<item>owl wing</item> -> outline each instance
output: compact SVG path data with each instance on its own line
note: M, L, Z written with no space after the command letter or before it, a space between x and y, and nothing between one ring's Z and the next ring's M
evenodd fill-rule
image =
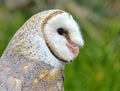
M21 91L21 81L19 79L12 77L11 73L11 69L7 67L2 67L0 64L0 91Z
M41 61L34 61L33 63L33 60L31 64L30 62L27 66L23 67L23 73L24 71L23 76L22 89L24 89L24 91L64 91L63 82L63 76L61 70L59 70L59 69L55 71L55 72L51 74L51 70L54 69L52 66Z
M10 69L12 68L8 66L8 67L3 66L1 62L0 67L0 91L64 91L63 81L63 77L61 72L58 69L55 74L51 74L50 71L50 70L54 68L49 65L43 62L39 61L32 61L30 62L29 63L24 65L21 69L20 73L16 75L18 75L20 76L16 78L16 77L12 75L14 74L15 76L13 69Z

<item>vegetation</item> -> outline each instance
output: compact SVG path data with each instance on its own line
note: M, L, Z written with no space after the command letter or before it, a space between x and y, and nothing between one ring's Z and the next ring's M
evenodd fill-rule
M82 48L80 48L80 54L75 60L72 64L68 64L66 67L65 74L65 91L120 91L120 1L118 0L65 0L35 0L34 2L31 0L26 0L29 1L25 4L24 4L13 6L11 6L15 4L13 1L14 4L10 5L9 6L11 0L3 0L5 1L0 1L0 54L1 56L8 43L14 34L24 22L34 14L44 9L57 8L63 9L71 13L73 13L72 14L79 24L85 41L85 46ZM40 2L44 4L45 5L41 5Z

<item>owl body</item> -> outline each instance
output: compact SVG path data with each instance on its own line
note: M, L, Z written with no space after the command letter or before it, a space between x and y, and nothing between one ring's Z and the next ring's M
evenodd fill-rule
M49 10L41 12L33 16L28 20L25 23L16 33L11 40L3 54L0 59L0 91L64 91L63 81L64 77L64 67L66 63L71 61L78 53L78 47L74 44L78 44L77 43L82 46L83 44L83 40L76 23L71 16L71 15L61 10L55 9L57 10ZM67 37L67 28L68 28L70 27L71 31L73 31L73 29L77 29L75 31L77 30L77 32L69 33L69 36L72 37L77 34L76 38L71 38ZM65 26L66 30L66 33L66 34L62 31ZM67 49L67 52L65 52L64 46L65 44ZM68 26L70 22L74 24L68 27ZM68 18L68 20L67 21L63 21L63 20ZM66 46L70 47L68 49Z

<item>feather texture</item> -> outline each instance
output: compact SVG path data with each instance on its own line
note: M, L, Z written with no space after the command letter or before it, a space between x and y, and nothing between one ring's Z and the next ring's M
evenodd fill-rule
M57 34L57 36L53 36L52 34L54 32L51 31L54 31L56 35L55 29L51 30L50 29L52 26L54 29L54 25L52 25L48 22L53 22L53 20L55 16L60 16L56 19L59 19L59 17L69 17L69 14L61 10L55 10L50 10L41 12L33 16L23 24L23 25L16 33L11 40L6 49L1 57L0 62L0 91L64 91L63 81L64 75L63 76L64 71L64 67L65 63L62 60L64 56L59 58L59 53L62 49L61 48L63 47L63 51L66 51L66 45L64 45L53 43L55 38L56 41L58 39L56 38L61 38L61 43L64 42L63 40L67 41L67 39ZM78 33L77 34L78 39L74 38L69 38L74 41L75 39L75 42L80 40L80 45L83 45L83 42L82 37L79 31L79 29L76 23L73 19L74 18L71 18L67 20L74 22L72 26L76 27L71 30L76 29L74 34ZM56 49L57 48L52 47L52 50L51 47L52 45L56 47L56 44L57 46L59 45L60 47ZM45 33L49 31L48 30L52 32L48 35ZM53 40L48 39L46 39L51 37L52 35L53 37ZM74 35L70 33L71 35L69 36L75 37ZM56 22L58 22L57 24L60 25L59 22L55 19ZM70 56L70 52L66 55ZM69 62L69 60L65 59L65 60ZM61 14L66 14L62 16L61 15ZM56 52L58 55L54 54ZM66 21L65 25L68 22ZM46 28L50 25L50 27ZM56 50L60 50L60 51L56 51ZM73 59L74 57L70 58ZM60 43L59 39L58 40Z

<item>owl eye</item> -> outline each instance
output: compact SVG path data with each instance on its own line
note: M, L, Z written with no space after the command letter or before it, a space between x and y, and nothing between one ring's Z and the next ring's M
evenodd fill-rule
M63 35L64 33L64 29L63 28L59 28L58 27L57 32L59 35Z

